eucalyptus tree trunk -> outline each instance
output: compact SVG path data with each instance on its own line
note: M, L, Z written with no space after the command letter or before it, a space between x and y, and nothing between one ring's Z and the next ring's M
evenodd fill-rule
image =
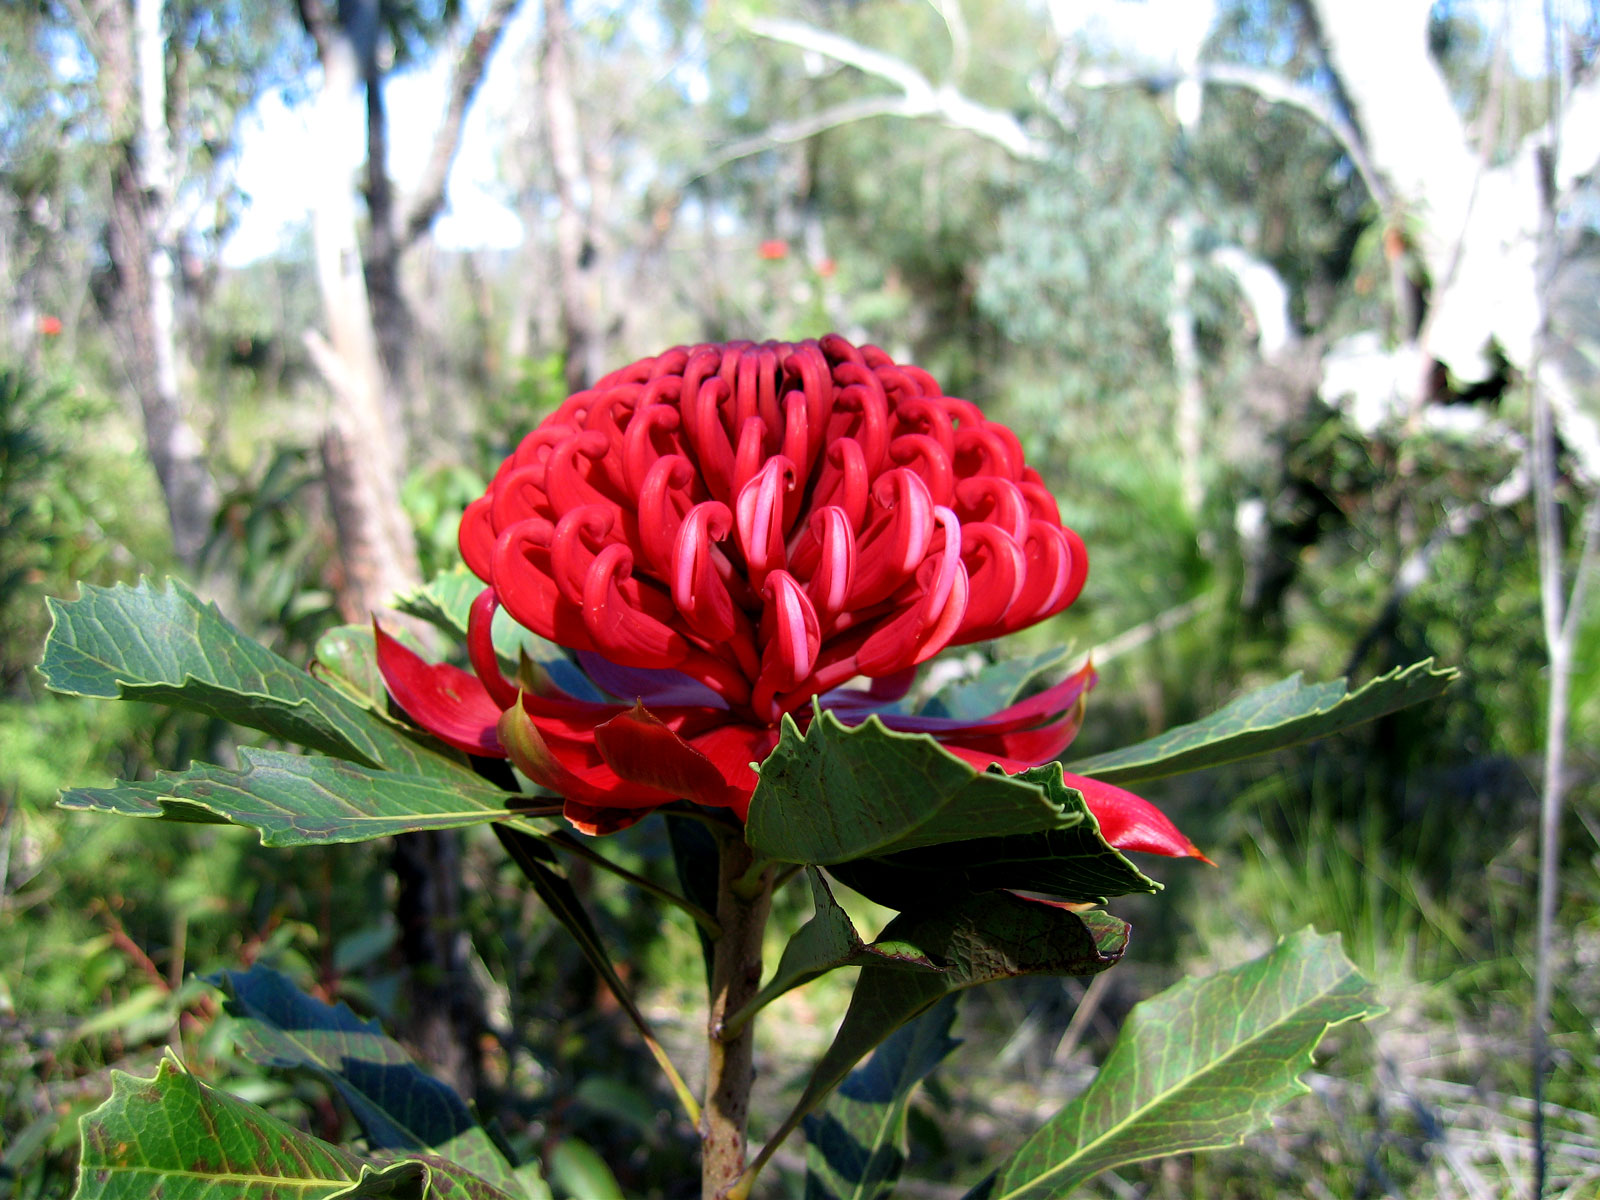
M117 279L116 324L129 378L139 402L148 450L167 507L175 554L186 567L197 567L220 507L218 490L205 460L202 442L184 414L180 391L175 282L174 173L167 111L165 43L162 0L138 0L136 7L116 0L98 0L84 15L92 24L85 41L96 51L98 82L113 143L109 248Z
M357 233L357 213L353 187L359 164L351 161L340 134L361 118L354 105L360 76L357 46L345 27L317 5L302 4L308 27L316 41L323 69L323 84L313 129L321 144L310 148L321 167L314 173L313 232L317 277L328 335L307 334L307 345L332 392L333 402L321 445L344 571L339 604L347 620L362 621L389 603L394 593L420 580L414 536L399 499L403 462L396 406L385 400L386 381L379 357Z
M414 536L399 499L403 465L397 405L385 401L386 385L358 238L354 182L361 167L343 152L351 122L364 118L356 103L362 75L357 44L349 29L315 0L302 0L301 13L324 68L315 129L321 137L313 220L316 265L328 336L308 331L306 342L334 397L322 443L323 462L345 573L339 602L348 620L363 621L390 603L395 592L421 581ZM468 1097L475 1096L482 1076L479 1046L486 1023L482 999L469 970L470 944L463 921L459 837L455 831L428 831L395 838L391 863L397 880L396 916L400 929L400 950L407 967L406 1036L444 1080Z

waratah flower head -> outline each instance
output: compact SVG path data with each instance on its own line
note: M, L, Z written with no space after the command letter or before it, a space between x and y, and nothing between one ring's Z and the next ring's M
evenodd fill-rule
M817 342L681 347L622 369L570 398L520 444L461 523L461 547L467 562L520 624L549 639L628 667L673 669L704 683L740 715L766 725L852 677L897 677L951 645L993 638L1036 623L1066 608L1079 594L1088 566L1083 544L1061 521L1056 501L1024 459L1017 436L967 401L946 396L928 373L831 335Z
M1010 430L967 401L946 396L928 373L832 335L819 341L679 347L616 372L569 398L520 443L461 521L460 544L466 563L487 586L471 609L467 648L473 671L426 663L379 630L379 663L395 702L439 738L474 755L509 757L529 778L564 797L566 817L586 833L612 832L679 798L745 816L758 780L753 769L776 745L784 714L807 726L814 697L847 725L876 714L890 730L929 734L974 766L1017 771L1057 757L1076 734L1094 672L1087 666L1049 690L977 721L909 715L889 708L908 691L917 667L946 647L1002 636L1061 612L1079 595L1087 570L1087 555ZM618 700L598 703L563 692L548 679L506 679L490 633L499 607L527 629L574 652L593 683ZM1149 803L1109 785L1072 776L1114 846L1173 855L1196 851Z

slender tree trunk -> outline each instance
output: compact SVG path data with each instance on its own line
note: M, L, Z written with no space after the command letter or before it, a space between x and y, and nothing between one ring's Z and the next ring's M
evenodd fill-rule
M358 241L354 183L358 168L342 151L351 123L362 118L355 104L360 75L356 44L345 27L315 8L306 25L316 39L325 77L314 127L323 137L313 220L316 265L329 337L308 332L307 345L333 393L333 407L320 447L344 570L339 603L347 620L362 621L389 603L395 591L420 582L414 539L399 500L400 461L396 424L382 402L384 383ZM398 885L396 912L402 933L401 951L408 968L406 1035L449 1084L471 1097L479 1080L476 1048L481 1024L457 1025L457 1000L472 995L471 981L452 970L465 955L450 953L455 941L464 938L460 919L459 844L452 834L431 833L396 837L392 859Z
M406 461L409 417L421 410L421 377L413 347L416 324L400 283L402 246L399 234L394 189L388 170L388 129L383 76L378 57L378 0L357 0L349 6L357 21L346 23L352 35L366 107L366 140L365 183L368 229L363 265L371 319L383 381L380 399L398 460Z
M458 830L433 830L402 835L394 838L391 865L397 881L396 914L400 927L400 953L409 970L407 1034L431 1068L465 1098L477 1097L483 1079L482 1038L489 1025L483 994L471 972L471 945L462 908L462 840Z
M388 132L377 53L378 0L351 0L340 9L341 22L318 0L299 0L302 20L316 43L325 75L317 128L324 138L314 221L317 267L330 339L309 333L306 342L335 395L334 413L321 445L346 575L340 605L351 619L362 620L420 577L414 536L399 499L407 445L398 388L413 389L416 357L408 349L415 328L399 282L403 250L427 232L443 204L446 181L466 112L517 0L494 0L456 66L447 111L416 201L403 219L398 216L386 161ZM398 885L396 908L408 978L407 1035L446 1081L470 1098L482 1082L480 1038L487 1025L483 996L470 972L471 948L463 917L459 833L434 830L395 838L392 862ZM355 119L357 86L364 90L368 154L365 167L370 223L367 254L360 252L353 186L360 165L343 158L341 135Z
M603 373L603 346L594 297L598 253L579 195L584 189L584 159L577 111L572 90L569 54L570 28L565 0L543 0L544 28L540 57L540 75L547 140L557 184L559 206L555 225L567 389L578 392Z
M1192 300L1195 276L1193 227L1187 210L1178 212L1168 223L1173 246L1173 274L1168 313L1168 334L1177 387L1174 433L1179 463L1180 483L1185 507L1191 515L1198 514L1203 500L1202 464L1204 448L1204 398Z
M219 509L218 490L204 458L202 443L183 413L179 384L172 209L174 185L166 106L163 0L139 0L136 9L115 0L102 0L90 13L102 98L115 141L108 248L118 277L117 321L129 377L139 401L149 454L167 506L175 553L188 568L197 566Z
M323 456L345 573L339 604L347 619L358 622L388 603L394 592L417 583L420 577L413 534L400 503L399 431L383 400L384 384L358 242L353 182L356 165L348 160L340 135L357 116L353 108L359 74L356 46L339 23L326 19L317 38L325 77L314 128L320 133L318 191L314 201L313 228L317 274L329 336L308 335L308 347L334 394L333 411L323 439Z

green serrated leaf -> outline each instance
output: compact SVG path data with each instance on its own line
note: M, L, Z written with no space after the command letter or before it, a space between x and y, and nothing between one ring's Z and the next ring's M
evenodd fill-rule
M497 611L491 629L492 641L509 674L514 674L523 655L538 664L556 685L575 698L598 702L610 701L569 658L566 650L522 627L503 608ZM430 583L397 595L394 602L398 610L427 621L458 638L466 638L471 605L487 586L463 566L437 575Z
M145 1200L158 1194L172 1200L206 1200L218 1196L247 1200L512 1200L507 1194L453 1170L439 1159L416 1158L382 1164L365 1160L293 1128L260 1108L202 1084L170 1060L164 1060L151 1080L112 1071L112 1097L80 1121L81 1153L76 1200Z
M397 593L393 600L397 610L426 621L455 636L465 638L470 607L486 585L463 566L440 573L425 584Z
M876 717L850 728L824 709L802 736L792 719L785 715L779 744L761 765L746 830L747 841L759 856L778 861L825 865L980 837L1043 832L1081 823L1083 814L1066 809L1028 778L980 771L940 747L929 735L888 731Z
M207 978L226 995L225 1009L236 1019L230 1031L250 1059L276 1069L309 1071L336 1089L349 1107L373 1150L430 1154L453 1163L507 1193L516 1194L523 1189L510 1164L453 1090L421 1071L399 1044L385 1035L376 1021L362 1021L345 1005L329 1006L300 992L286 976L258 964L247 971L223 971Z
M1072 655L1070 646L1058 646L1036 655L1003 660L985 666L969 678L953 682L940 689L921 709L921 715L979 721L1014 703L1024 691L1040 680L1061 673L1062 664Z
M869 964L861 970L845 1016L830 1046L817 1064L802 1096L774 1138L780 1140L851 1071L852 1067L899 1028L951 993L973 986L1025 975L1090 975L1118 962L1127 945L1128 925L1100 910L1077 911L1055 904L998 892L964 898L939 909L902 913L884 928L878 942L902 943L941 968L938 972L912 971Z
M507 804L517 798L462 770L460 779L444 780L366 768L336 759L247 748L240 750L241 770L196 763L184 772L161 772L151 781L120 782L108 788L71 788L62 794L61 807L139 817L230 823L256 829L266 847L354 842L419 830L459 827L505 819L516 814Z
M906 1162L906 1112L913 1090L961 1043L949 1036L957 1007L952 995L895 1033L874 1051L870 1059L848 1076L820 1110L802 1122L807 1145L807 1200L889 1200Z
M972 1196L976 1200L1048 1200L1070 1196L1084 1182L1103 1171L1144 1159L1238 1144L1286 1100L1309 1090L1298 1077L1312 1065L1312 1052L1330 1027L1380 1013L1370 985L1340 951L1339 939L1304 930L1289 937L1263 957L1205 979L1190 979L1135 1007L1092 1084L1026 1142Z
M415 742L331 686L292 665L243 634L181 584L169 579L159 591L143 580L137 587L81 585L78 601L48 600L53 622L40 669L53 691L89 697L151 701L218 717L324 753L360 763L443 779L474 778L464 766Z
M894 942L865 943L833 895L820 871L807 867L807 874L813 892L814 916L788 940L772 978L746 1006L727 1020L728 1029L737 1029L762 1008L786 992L810 982L828 972L842 967L875 964L890 968L914 970L936 970L941 969L911 946Z
M1177 727L1133 746L1079 760L1068 766L1075 773L1121 784L1193 771L1251 757L1322 737L1438 696L1460 674L1453 669L1434 669L1431 658L1376 678L1351 693L1342 679L1313 685L1304 684L1299 673L1268 687L1242 696L1203 720Z

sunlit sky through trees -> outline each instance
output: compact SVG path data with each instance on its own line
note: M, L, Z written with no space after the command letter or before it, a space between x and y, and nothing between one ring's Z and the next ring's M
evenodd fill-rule
M447 208L433 229L434 240L447 249L511 248L523 241L523 223L503 199L496 159L502 127L517 111L516 91L537 30L537 6L524 5L505 34L505 52L493 56L479 101L469 111L461 146L449 184ZM224 250L224 261L235 267L272 254L306 224L309 209L304 178L304 154L313 107L309 98L290 106L281 92L271 92L245 120L237 169L238 184L248 201ZM1124 57L1155 63L1173 62L1177 47L1190 43L1196 21L1209 25L1216 7L1207 0L1042 0L1062 7L1092 45ZM414 185L423 169L430 141L442 112L452 56L442 53L421 68L391 76L385 89L391 124L390 170L402 191ZM1542 73L1545 56L1543 5L1537 0L1453 0L1452 7L1493 30L1505 22L1512 61L1518 72L1529 77ZM696 63L686 62L662 84L679 88L691 104L705 98L705 80ZM1555 11L1577 21L1582 0L1554 0ZM358 144L365 131L353 120L346 135ZM602 7L606 0L583 0L577 10Z

